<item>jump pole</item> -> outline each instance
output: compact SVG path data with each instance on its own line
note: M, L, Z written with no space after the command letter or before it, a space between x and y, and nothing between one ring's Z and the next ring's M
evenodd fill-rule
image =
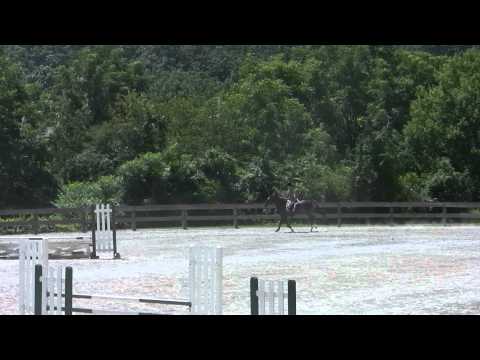
M48 264L35 264L35 280L32 287L34 298L34 314L59 314L59 311L64 311L65 315L74 313L101 314L144 315L165 315L167 314L97 310L89 308L73 308L73 299L95 299L170 305L183 306L189 306L191 314L202 315L222 315L223 271L223 248L203 248L193 247L188 250L190 255L189 266L189 283L190 299L162 299L140 298L121 296L78 294L73 294L73 270L70 266L65 269L65 275L63 275L63 268L48 268Z

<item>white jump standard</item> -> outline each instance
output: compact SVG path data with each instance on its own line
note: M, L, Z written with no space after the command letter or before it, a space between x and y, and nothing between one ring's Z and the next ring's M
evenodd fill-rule
M294 280L282 281L270 281L260 280L256 277L251 277L250 283L251 315L285 315L285 310L284 301L288 299L287 314L290 315L296 315L296 283ZM284 288L287 287L287 293L284 293ZM275 302L277 306L275 308Z
M20 241L19 256L19 312L21 315L33 312L35 303L34 294L34 286L35 282L34 271L35 265L40 264L46 269L48 268L48 240L33 240L21 239Z
M91 221L91 236L25 236L16 236L0 237L0 240L14 241L31 240L31 241L38 240L84 240L87 246L87 254L92 259L99 259L98 253L112 252L114 259L120 259L120 255L117 250L116 224L115 217L115 207L111 208L110 205L99 204L91 207L92 220Z
M113 252L113 259L120 259L120 255L117 251L116 225L115 216L115 207L110 208L111 205L97 204L94 209L92 206L92 211L95 215L96 221L96 226L92 225L92 252L91 259L98 259L97 252Z
M223 277L223 248L193 247L189 247L189 284L190 298L192 302L192 313L211 315L222 315Z

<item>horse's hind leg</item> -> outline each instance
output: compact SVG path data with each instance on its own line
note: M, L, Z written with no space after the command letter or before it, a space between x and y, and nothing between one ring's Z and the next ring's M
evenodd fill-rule
M290 224L289 220L288 222L288 218L287 216L286 223L289 228L290 228L291 232L294 232L294 230Z
M280 229L283 222L283 217L281 217L280 222L279 222L277 230L274 232L278 232Z

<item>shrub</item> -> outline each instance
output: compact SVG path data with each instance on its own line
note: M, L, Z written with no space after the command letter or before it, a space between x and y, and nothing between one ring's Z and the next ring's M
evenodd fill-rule
M144 199L164 199L168 197L167 179L170 174L170 170L160 153L146 153L133 160L125 162L118 170L117 174L120 179L123 188L122 199L125 203L132 205L137 205L143 203Z
M59 195L54 203L58 208L73 208L89 206L100 203L106 203L114 205L119 204L122 194L122 187L119 178L112 176L107 176L98 178L97 182L75 182L62 186L61 190Z

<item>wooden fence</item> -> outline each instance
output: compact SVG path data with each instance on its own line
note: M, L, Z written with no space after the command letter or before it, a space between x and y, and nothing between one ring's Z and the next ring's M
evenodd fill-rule
M340 226L344 223L350 223L355 220L368 224L375 220L394 225L395 221L399 222L408 220L418 222L422 220L437 221L445 225L449 222L469 220L480 220L480 212L471 212L475 209L480 209L480 203L428 203L418 202L414 203L388 202L341 202L337 203L322 203L316 211L316 224L335 224ZM193 224L215 222L230 223L236 228L243 222L277 221L278 217L273 206L268 206L265 213L264 204L212 204L180 205L130 206L122 206L118 208L119 215L116 220L134 230L147 224L150 226L164 222L185 228ZM295 216L295 219L307 219L306 215L300 214Z
M480 206L480 202L470 203L378 202L350 202L328 203L324 202L316 211L316 223L321 225L363 224L379 223L391 225L408 222L412 223L433 222L444 224L480 220ZM273 206L268 206L265 210L263 204L195 204L173 205L119 206L115 207L117 229L128 228L134 230L138 228L166 226L171 227L181 227L185 229L189 226L201 225L208 226L223 224L229 224L236 228L242 224L249 224L270 221L277 221L278 217ZM75 225L81 231L88 231L92 225L93 215L90 208L64 209L51 209L0 210L0 232L6 233L10 232L29 231L36 233L47 230L54 231L56 225ZM307 217L300 214L295 216L296 221Z
M78 227L80 231L85 232L91 228L91 224L94 214L92 214L90 208L45 208L41 209L27 209L5 210L0 210L0 233L15 233L29 231L35 234L43 232L48 232L55 231L57 225L73 225Z

